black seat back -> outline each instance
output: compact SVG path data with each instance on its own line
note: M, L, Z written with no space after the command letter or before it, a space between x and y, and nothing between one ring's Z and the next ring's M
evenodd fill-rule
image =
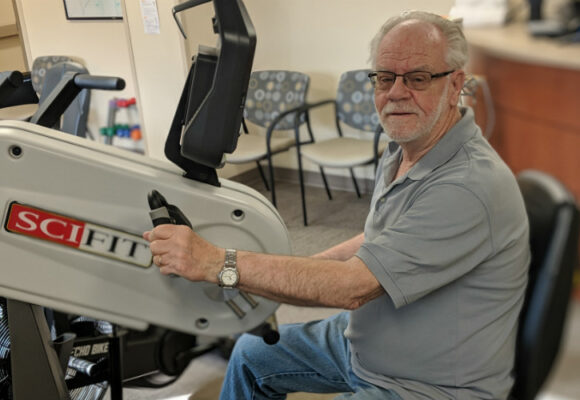
M574 198L558 180L551 176L535 170L529 170L518 174L518 182L523 195L530 224L530 241L532 257L525 302L521 313L516 350L515 377L515 384L511 394L513 399L522 400L534 399L549 374L559 350L572 290L573 274L578 262L579 212Z

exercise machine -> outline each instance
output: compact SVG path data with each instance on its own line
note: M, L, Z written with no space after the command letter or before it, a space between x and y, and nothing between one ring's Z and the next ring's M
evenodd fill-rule
M216 245L254 251L289 254L291 250L288 232L276 209L259 193L243 185L217 177L215 169L221 165L224 154L235 149L255 45L254 29L242 1L214 0L215 16L212 26L220 36L219 49L202 48L193 63L166 143L165 152L172 163L153 159L49 129L72 93L83 88L104 86L117 87L119 81L83 75L68 76L51 103L56 106L39 109L32 122L0 121L0 201L2 224L0 231L1 276L0 295L6 298L11 339L11 362L14 399L69 399L63 371L72 356L108 355L107 370L113 400L122 399L124 330L145 331L157 327L192 337L224 337L246 331L258 332L269 342L276 341L276 334L266 320L272 316L279 304L263 298L205 283L194 283L181 278L161 275L153 263L148 243L140 237L159 218L171 223L189 223L197 233ZM76 343L74 335L65 335L53 340L46 324L43 308L112 322L117 327L108 340ZM187 1L175 13L208 1ZM99 371L99 361L87 363L87 369Z

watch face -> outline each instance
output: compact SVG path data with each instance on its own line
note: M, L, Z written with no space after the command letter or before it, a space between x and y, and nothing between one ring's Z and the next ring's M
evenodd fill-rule
M237 283L238 277L237 271L236 271L232 269L227 269L222 272L221 277L222 284L226 286L233 286Z

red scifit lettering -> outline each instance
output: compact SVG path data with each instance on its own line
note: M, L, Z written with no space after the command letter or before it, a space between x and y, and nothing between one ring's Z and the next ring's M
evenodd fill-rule
M85 225L85 222L80 221L19 204L15 203L11 205L11 211L6 226L7 230L20 233L41 239L55 242L72 247L78 247L81 241Z

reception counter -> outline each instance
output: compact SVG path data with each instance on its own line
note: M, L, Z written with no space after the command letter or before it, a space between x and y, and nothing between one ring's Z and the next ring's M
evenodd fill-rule
M528 35L526 24L515 24L499 28L466 29L466 36L470 44L471 59L469 71L486 77L493 101L496 120L490 141L512 170L516 173L524 169L533 168L548 172L563 181L580 201L580 43L566 45L547 38L537 39Z

